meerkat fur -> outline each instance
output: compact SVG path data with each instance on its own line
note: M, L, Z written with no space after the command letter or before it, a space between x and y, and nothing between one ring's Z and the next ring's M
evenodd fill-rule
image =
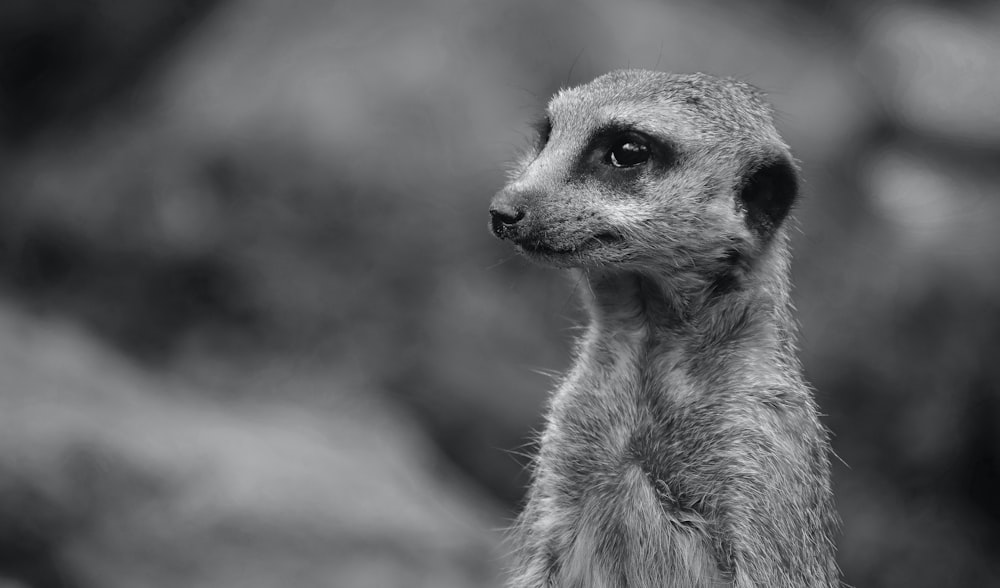
M831 587L840 585L832 535L837 525L830 485L828 436L796 356L789 278L788 213L798 197L798 170L773 124L771 110L760 91L745 83L708 76L627 70L611 72L585 85L561 91L549 102L536 145L514 165L508 183L492 200L490 229L533 261L574 271L582 282L589 323L578 344L575 363L552 396L526 502L511 534L516 554L511 586L518 588Z

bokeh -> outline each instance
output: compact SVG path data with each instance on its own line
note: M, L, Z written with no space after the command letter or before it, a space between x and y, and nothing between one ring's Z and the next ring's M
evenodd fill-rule
M488 203L552 91L621 67L707 72L747 80L765 89L778 110L778 126L802 163L806 194L796 213L794 281L803 361L834 439L836 496L843 523L838 556L847 584L860 587L1000 586L1000 4L993 2L730 1L404 0L7 0L0 4L0 584L3 588L250 587L440 588L502 585L503 535L524 496L527 466L552 382L567 366L581 312L566 276L528 264L486 231Z

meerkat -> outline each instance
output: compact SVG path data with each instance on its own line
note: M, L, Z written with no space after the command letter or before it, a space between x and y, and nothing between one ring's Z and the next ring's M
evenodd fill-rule
M590 319L570 370L552 396L525 506L511 532L516 556L511 585L518 588L829 587L840 585L833 538L837 523L830 484L829 441L796 355L789 280L788 213L798 197L798 168L773 123L771 110L760 91L743 82L707 76L629 70L613 72L554 96L539 127L537 144L516 164L505 187L491 200L490 229L531 260L577 273Z

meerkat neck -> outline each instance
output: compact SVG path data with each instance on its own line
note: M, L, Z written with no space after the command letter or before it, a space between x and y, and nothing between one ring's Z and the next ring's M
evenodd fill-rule
M791 311L787 248L781 246L766 252L740 280L738 285L722 291L709 284L686 284L680 288L667 276L635 271L591 271L584 274L589 286L585 302L590 314L592 338L629 336L665 353L696 356L701 349L715 358L720 345L743 348L752 353L754 361L766 360L784 369L797 363L794 354L795 332ZM729 358L740 358L740 354L730 354ZM757 363L757 370L765 366Z

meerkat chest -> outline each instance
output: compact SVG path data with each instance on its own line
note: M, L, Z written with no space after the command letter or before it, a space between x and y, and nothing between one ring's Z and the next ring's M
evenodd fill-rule
M583 355L554 396L542 442L542 459L565 463L564 474L578 476L581 487L587 487L584 477L593 482L620 475L624 468L638 464L654 484L670 471L670 455L687 453L692 430L685 423L692 399L698 396L697 385L668 353L657 355L655 361L639 344L618 342L617 346L604 345Z
M668 449L670 433L664 431L652 413L647 398L651 387L669 384L643 370L636 359L622 353L613 361L576 367L553 400L548 426L543 438L533 499L541 505L537 528L554 543L553 551L564 554L558 567L563 583L555 585L618 586L725 586L721 569L713 552L710 523L698 513L683 508L677 497L685 493L682 478L663 470L668 456L656 455L654 460L651 452Z

